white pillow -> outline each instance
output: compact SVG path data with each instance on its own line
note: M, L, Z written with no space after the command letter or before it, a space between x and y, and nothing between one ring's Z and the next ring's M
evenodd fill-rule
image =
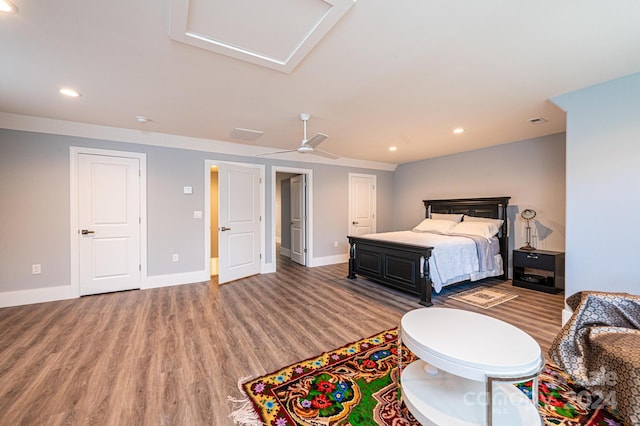
M455 225L455 226L450 232L451 235L467 235L480 236L489 239L496 235L499 230L495 223L487 222L469 222L465 221Z
M484 222L495 223L498 228L500 228L504 222L504 220L500 219L496 219L480 217L476 217L472 216L464 215L464 221L467 222Z
M456 223L449 220L443 220L425 219L418 225L412 230L415 232L428 232L442 234L448 234L456 225Z
M463 214L446 214L432 213L431 215L431 219L438 220L445 220L452 221L456 223L462 222Z

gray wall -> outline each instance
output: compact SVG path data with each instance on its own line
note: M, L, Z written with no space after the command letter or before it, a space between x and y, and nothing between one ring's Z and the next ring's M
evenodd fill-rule
M565 243L565 134L557 134L548 136L510 143L468 152L400 165L395 172L393 184L393 205L402 207L394 210L394 226L395 230L410 229L424 219L425 211L421 200L428 199L505 196L511 197L508 213L510 249L522 247L526 242L525 221L518 216L524 208L536 209L537 217L532 225L533 243L539 249L564 251Z
M559 105L567 111L567 225L566 296L582 290L618 291L640 294L640 279L636 270L639 262L638 245L640 233L637 223L640 203L640 73L573 92L553 99Z
M228 161L262 164L266 165L266 257L266 263L272 262L271 231L273 224L271 200L271 167L274 165L314 170L314 258L344 254L347 250L346 237L348 172L376 174L379 184L378 195L379 229L391 228L391 188L392 172L245 157L64 136L0 129L0 197L2 204L0 211L0 292L70 285L70 205L69 146L75 146L145 153L147 157L147 196L148 276L200 271L204 268L204 234L202 220L193 219L193 210L204 210L205 160ZM31 266L34 262L42 265L42 275L31 275ZM180 262L171 262L171 253L180 253ZM183 194L183 186L192 186L193 195ZM339 248L332 247L334 239L343 242Z

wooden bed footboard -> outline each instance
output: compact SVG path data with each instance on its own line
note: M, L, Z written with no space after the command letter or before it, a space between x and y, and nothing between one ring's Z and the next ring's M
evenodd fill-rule
M429 275L428 260L431 254L432 247L414 246L386 241L348 236L350 247L349 272L348 279L355 279L357 274L376 282L402 290L419 296L419 303L426 306L431 306L432 285Z

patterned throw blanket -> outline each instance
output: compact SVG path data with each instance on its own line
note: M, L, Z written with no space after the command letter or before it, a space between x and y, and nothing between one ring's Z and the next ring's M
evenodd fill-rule
M627 421L634 425L640 425L640 297L624 293L580 292L569 297L566 302L574 311L572 318L567 322L553 343L549 352L552 360L558 364L578 384L596 392L604 403L617 408Z

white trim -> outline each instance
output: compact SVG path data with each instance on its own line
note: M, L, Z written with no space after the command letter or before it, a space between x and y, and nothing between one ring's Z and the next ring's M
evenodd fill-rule
M285 52L280 52L280 55L273 55L264 50L253 50L249 47L242 47L231 42L217 39L211 34L204 34L194 31L190 31L189 18L189 12L192 8L190 0L173 0L171 4L170 13L169 37L176 41L224 55L259 65L289 74L340 20L354 4L356 0L322 0L331 7L321 14L315 15L309 28L305 28L304 35L299 39L288 39L289 42L294 42L294 46Z
M276 185L276 173L289 173L302 174L306 175L306 186L305 191L307 204L306 209L307 218L306 229L306 246L307 250L305 263L309 266L313 257L313 210L313 169L295 168L275 165L271 167L271 204L272 210L271 215L272 219L271 234L272 248L271 246L272 260L275 266L276 248ZM283 250L281 246L281 251Z
M145 286L141 289L148 289L196 283L206 282L210 280L210 275L205 271L193 271L189 272L152 276L146 278Z
M260 272L264 274L269 273L275 273L276 271L275 262L268 262L270 263L265 263L264 268L264 269Z
M88 138L100 140L124 142L145 145L166 147L242 156L253 157L273 152L273 148L233 143L216 140L138 130L97 125L0 112L0 128L23 131ZM327 164L331 165L379 170L393 171L397 168L397 164L346 158L341 158L334 160L314 155L302 155L296 152L283 154L273 155L269 158L274 159L307 163Z
M70 285L63 285L65 286L47 287L33 289L4 292L0 293L0 308L23 305L71 299L79 297L73 290Z
M349 172L348 175L348 215L347 234L351 236L352 214L351 209L352 201L352 179L356 177L365 178L372 178L373 182L374 191L373 198L373 222L372 233L377 232L377 176L370 174L353 173Z
M140 288L146 288L145 280L147 275L147 181L146 154L136 152L98 149L82 147L70 146L70 226L69 230L70 234L70 283L72 294L76 297L80 297L79 268L79 256L78 233L79 226L78 209L78 163L80 154L98 155L115 157L134 158L139 160L140 174L140 212Z
M344 253L346 254L327 256L312 259L309 266L314 267L331 265L336 264L345 263L349 261L349 253Z
M260 185L260 214L262 219L260 226L260 250L262 255L261 260L261 273L273 272L271 265L266 263L266 227L265 186L265 175L266 177L265 165L261 164L233 162L205 159L204 188L204 216L203 231L205 234L205 256L204 271L210 279L210 275L211 267L210 263L211 253L211 166L218 166L222 163L254 168L260 169L260 178L262 183Z

